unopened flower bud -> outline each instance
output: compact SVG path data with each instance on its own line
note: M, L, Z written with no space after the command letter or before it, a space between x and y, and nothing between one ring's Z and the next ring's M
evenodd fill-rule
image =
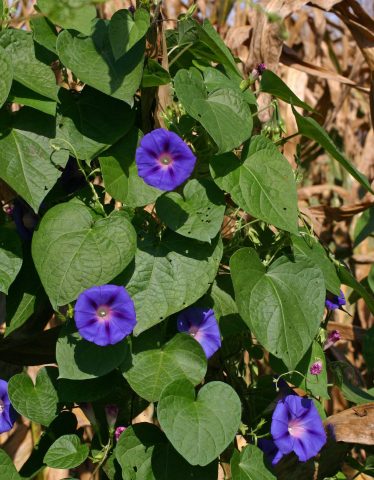
M126 429L126 427L122 426L118 426L116 429L114 434L116 442L118 442L119 439L121 435Z
M321 373L323 369L323 364L321 360L319 359L318 359L311 365L310 369L310 373L313 375L317 375L321 374Z
M341 335L339 331L338 330L334 330L329 333L323 349L326 350L336 343L338 341L341 339Z
M81 406L80 407L87 418L93 427L95 427L97 424L96 416L95 415L94 410L91 403L83 403L79 405Z
M112 430L113 429L116 422L118 416L119 410L118 406L114 404L110 404L105 406L105 413L107 422L110 430Z

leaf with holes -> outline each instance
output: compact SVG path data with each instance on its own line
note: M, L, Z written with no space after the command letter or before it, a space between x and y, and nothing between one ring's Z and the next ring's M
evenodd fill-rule
M297 222L298 218L296 186L293 172L287 160L270 140L262 136L256 136L251 138L250 144L243 149L241 161L232 153L214 157L211 161L211 172L215 181L220 188L230 194L234 202L240 207L255 217L286 231L297 233L298 229Z
M217 235L221 227L226 206L225 204L223 192L211 181L204 179L199 180L193 179L186 183L183 192L183 197L176 192L168 192L158 198L156 205L157 213L170 229L184 236L195 239L208 242Z
M223 88L217 89L208 94L202 77L197 69L193 68L189 70L179 70L174 79L174 87L179 100L189 115L202 124L218 146L218 153L223 153L231 150L239 146L250 137L253 124L250 107L243 97L243 94L234 88Z

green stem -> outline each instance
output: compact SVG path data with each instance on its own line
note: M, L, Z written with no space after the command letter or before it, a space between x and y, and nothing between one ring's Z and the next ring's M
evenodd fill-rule
M78 166L79 169L83 175L86 181L92 192L95 202L99 207L103 216L106 216L106 214L103 206L100 201L99 197L95 189L93 184L90 182L89 177L86 172L84 168L81 160L78 155L76 150L72 144L66 140L62 138L59 138L58 141L64 142L71 150L73 154L76 159ZM61 147L58 146L53 144L53 141L50 142L51 147L55 149L55 150L59 150ZM90 176L93 173L91 172Z

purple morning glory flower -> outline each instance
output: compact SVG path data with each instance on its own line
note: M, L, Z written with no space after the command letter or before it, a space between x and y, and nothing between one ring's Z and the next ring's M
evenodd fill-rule
M343 292L340 289L340 294L338 295L333 295L329 294L325 302L326 308L330 310L338 309L344 305L346 305L346 300Z
M196 162L196 158L186 143L175 133L162 128L159 128L145 135L136 151L136 162L139 176L143 178L146 183L154 187L167 191L173 190L189 178L193 171Z
M195 338L201 345L205 353L207 358L209 358L221 347L221 337L218 325L213 310L199 307L190 307L180 313L177 319L177 327L179 331L187 333Z
M104 285L90 288L81 293L78 298L75 307L75 321L79 332L83 338L100 346L105 346L118 343L133 331L136 323L136 315L133 301L124 287L113 285Z
M339 331L337 330L332 330L328 335L328 337L324 345L323 349L326 350L336 343L338 341L341 339L341 335Z
M293 452L298 456L299 460L304 462L317 455L320 450L326 442L326 435L321 418L312 400L293 395L289 395L278 401L277 405L273 413L271 427L271 432L275 445L283 456Z
M9 431L13 426L17 417L17 413L11 404L8 394L8 383L4 380L0 379L0 434Z
M273 466L277 464L281 459L283 455L279 450L272 439L268 439L262 438L258 440L258 446L265 454L267 458L271 463Z

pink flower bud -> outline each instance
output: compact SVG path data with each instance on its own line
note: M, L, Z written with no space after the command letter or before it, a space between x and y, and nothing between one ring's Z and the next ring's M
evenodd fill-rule
M110 404L105 406L105 412L108 425L111 430L114 426L116 422L118 416L119 410L118 406L114 404Z
M80 407L87 418L93 427L97 426L97 422L93 408L91 403L83 403L79 405L81 406Z
M321 360L319 359L313 363L310 368L310 373L313 375L317 375L321 374L321 373L323 369L323 364Z
M115 434L114 432L116 442L118 442L119 438L121 435L126 429L126 427L122 426L118 426L115 431Z
M325 342L323 349L326 350L336 343L338 341L341 339L341 335L339 331L337 330L332 330L328 335L328 337L326 341Z

